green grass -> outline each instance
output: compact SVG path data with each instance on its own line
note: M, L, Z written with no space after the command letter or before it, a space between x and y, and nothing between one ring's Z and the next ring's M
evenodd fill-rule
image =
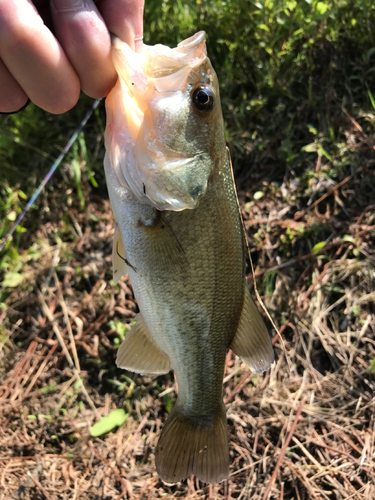
M236 175L244 183L250 174L256 182L254 199L266 202L273 196L277 197L283 182L292 180L295 189L284 194L297 209L315 198L314 189L320 183L338 182L362 165L367 153L361 148L353 148L348 139L348 130L353 127L348 116L353 116L362 128L363 134L372 134L375 126L375 106L373 97L375 90L375 6L371 0L342 0L331 3L312 0L236 1L212 0L187 3L152 0L145 3L145 43L175 44L199 29L205 29L208 35L208 53L219 76L228 145L231 150ZM60 116L51 115L32 105L19 114L0 118L0 158L2 175L0 179L0 238L5 234L89 107L91 100L84 95L73 110ZM69 207L78 203L81 210L85 210L85 197L89 191L106 196L102 165L105 112L101 105L32 209L0 257L0 268L8 286L16 286L22 279L22 263L38 255L38 244L33 236L43 220L57 215L53 200L64 199L64 205L58 214L67 224L55 237L55 242L69 239L70 226ZM280 252L287 257L293 255L292 245L296 238L307 238L307 233L298 235L293 229L281 237ZM308 230L309 249L325 239L324 226ZM316 162L323 159L322 168L316 173Z

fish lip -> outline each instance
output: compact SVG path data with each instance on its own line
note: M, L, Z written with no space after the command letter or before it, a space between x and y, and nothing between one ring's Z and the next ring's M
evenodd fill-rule
M206 35L205 31L201 30L190 37L178 43L177 48L172 50L180 49L184 49L188 51L195 47L199 45L204 41L206 41Z
M159 78L167 77L173 75L183 69L189 69L190 71L197 66L201 65L207 57L206 42L206 32L200 31L191 37L179 43L177 47L171 48L160 45L153 47L144 46L145 60L144 69L145 75L149 78L154 79L156 85Z
M181 42L173 48L160 44L153 46L143 45L141 50L137 52L130 48L128 44L115 35L111 34L112 54L113 62L121 80L126 81L121 75L125 62L126 71L132 82L132 88L128 85L129 90L147 94L148 92L162 84L163 80L182 71L188 74L207 59L206 40L206 34L203 30Z

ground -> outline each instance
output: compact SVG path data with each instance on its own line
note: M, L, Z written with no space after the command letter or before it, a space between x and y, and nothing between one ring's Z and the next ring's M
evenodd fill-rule
M263 299L281 335L273 331L276 361L269 371L255 377L234 354L228 352L223 393L227 409L231 459L230 479L210 489L192 478L175 486L166 486L157 476L154 464L155 445L175 394L172 375L153 379L123 372L115 367L115 358L119 340L137 311L130 282L125 277L116 286L111 279L111 244L114 225L108 199L99 197L86 185L85 211L76 202L67 208L65 193L55 194L55 207L32 236L37 256L29 253L22 284L9 288L2 317L0 420L1 499L21 498L30 499L190 498L261 498L368 499L375 495L373 365L375 356L374 275L374 205L368 204L370 159L343 181L322 187L312 204L295 207L292 184L285 183L278 189L271 190L273 170L265 167L263 174L244 176L237 186L250 246L257 264L254 276L266 287ZM129 415L124 425L102 437L90 438L90 425L115 408L124 408ZM308 248L306 235L316 226L323 226L329 237L315 251ZM72 223L67 230L60 216L62 207L68 211ZM290 259L279 260L281 244L289 245ZM65 234L66 240L54 245L53 234ZM253 198L262 186L267 188L260 199ZM255 282L249 272L248 283L251 289ZM353 129L353 140L362 141ZM354 256L358 248L364 259ZM265 273L270 283L261 281Z

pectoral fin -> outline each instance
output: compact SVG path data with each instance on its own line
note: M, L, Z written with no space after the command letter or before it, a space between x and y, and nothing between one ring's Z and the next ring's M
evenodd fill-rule
M136 315L136 323L127 334L118 351L116 362L118 367L132 371L137 373L154 375L165 374L171 370L171 366L169 356L160 349L155 342L150 333L140 314Z
M241 357L253 372L257 373L265 371L272 363L274 359L274 354L271 341L262 318L247 288L245 286L244 303L243 308L238 328L235 336L230 346L234 353Z
M113 279L116 284L123 275L127 274L127 267L125 259L125 254L122 239L121 233L116 222L115 225L115 229L113 245L112 253L113 275Z
M157 261L158 268L163 274L167 274L176 279L182 279L186 278L189 272L189 265L184 251L167 219L159 211L155 211L156 215L154 220L146 224L141 221L142 229L147 235L145 242L145 250L154 256Z

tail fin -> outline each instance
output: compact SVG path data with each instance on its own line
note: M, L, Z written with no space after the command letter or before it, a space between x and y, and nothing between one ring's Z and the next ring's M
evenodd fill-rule
M175 483L195 474L197 478L204 482L214 484L226 479L229 473L229 452L226 425L226 416L224 404L212 417L185 416L177 405L173 409L159 439L155 454L156 468L159 475L165 482Z

